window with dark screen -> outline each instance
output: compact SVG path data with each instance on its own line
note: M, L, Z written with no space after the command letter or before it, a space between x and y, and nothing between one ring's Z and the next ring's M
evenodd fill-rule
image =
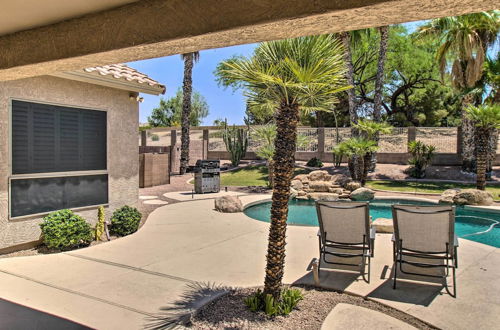
M107 112L101 111L13 100L12 104L11 143L11 195L10 199L11 217L48 212L55 210L103 204L108 203L107 146Z

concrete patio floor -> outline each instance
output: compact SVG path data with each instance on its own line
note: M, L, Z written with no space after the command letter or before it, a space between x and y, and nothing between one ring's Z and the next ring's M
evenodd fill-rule
M152 212L144 226L135 234L103 244L75 251L49 255L0 259L0 298L18 304L65 318L89 327L104 329L138 329L153 324L156 316L160 315L162 308L180 300L188 285L198 282L221 284L231 286L257 286L263 283L268 224L248 218L243 214L222 214L213 210L213 200L197 200L163 206ZM392 264L390 234L377 234L376 254L372 264L371 283L367 284L356 275L330 271L322 271L321 285L369 297L404 311L443 329L494 329L500 320L500 249L460 239L459 257L460 267L457 272L458 298L451 298L440 286L401 282L397 290L392 290L390 278ZM285 278L285 283L312 283L312 275L308 268L312 259L317 257L317 227L289 226ZM241 196L244 204L270 197L269 195ZM0 310L0 329L4 317Z

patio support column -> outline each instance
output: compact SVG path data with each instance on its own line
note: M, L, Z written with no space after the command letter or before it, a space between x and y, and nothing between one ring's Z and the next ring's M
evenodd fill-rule
M141 134L141 146L147 146L147 132L148 131L144 130L140 132Z
M458 157L461 158L462 154L462 135L463 137L462 131L462 127L460 126L458 127L457 128L457 138L456 136L457 141L456 152Z

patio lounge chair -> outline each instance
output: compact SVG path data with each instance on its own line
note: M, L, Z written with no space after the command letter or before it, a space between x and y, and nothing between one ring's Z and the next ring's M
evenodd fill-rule
M360 272L367 283L370 283L370 263L374 250L375 229L370 227L370 221L368 203L364 202L317 202L316 205L320 229L318 233L320 258L318 265L318 279L319 277L319 272L323 263L329 264L360 267ZM368 271L366 272L366 265L368 265ZM368 275L366 280L365 274Z
M398 271L405 274L438 278L442 278L447 291L451 296L456 297L456 282L455 271L458 266L457 252L458 242L454 229L455 219L455 208L451 206L426 206L404 205L393 205L394 234L393 239L394 273L393 289L396 289ZM443 274L433 274L418 272L406 268L417 268L430 270L435 269L444 269ZM451 270L453 279L453 295L450 291L446 280Z

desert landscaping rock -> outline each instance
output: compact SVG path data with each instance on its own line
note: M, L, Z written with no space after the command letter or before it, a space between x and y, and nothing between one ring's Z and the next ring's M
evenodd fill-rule
M296 176L293 180L298 180L302 182L303 184L304 182L305 181L309 181L308 176L307 174L300 174Z
M309 189L311 189L316 192L329 192L329 188L331 188L332 184L330 181L311 181L309 184Z
M459 205L473 205L488 206L493 204L494 202L492 195L488 192L480 190L474 189L464 189L457 193L453 198L453 203Z
M332 193L341 194L344 192L342 188L336 187L330 187L328 191L328 192Z
M346 183L345 186L346 189L352 192L353 191L357 189L361 188L361 184L360 183L355 181L351 181Z
M372 222L372 226L376 227L375 228L377 233L393 233L394 231L393 225L393 221L392 219L384 218L378 218Z
M236 196L224 196L215 199L215 209L220 212L227 213L231 213L242 212L243 210L243 205L240 199Z
M303 184L301 180L299 180L294 179L291 183L291 187L297 190L301 190L303 188Z
M318 192L313 192L315 193L310 193L307 195L308 199L318 201L335 201L339 199L339 195L334 193Z
M371 200L374 198L375 194L376 193L372 190L368 188L359 188L355 190L350 194L350 198L356 201L366 201Z
M327 171L323 170L316 170L309 173L308 178L311 181L330 181L332 177Z
M454 204L453 199L460 190L461 189L447 189L442 193L440 198L439 201L440 204Z

